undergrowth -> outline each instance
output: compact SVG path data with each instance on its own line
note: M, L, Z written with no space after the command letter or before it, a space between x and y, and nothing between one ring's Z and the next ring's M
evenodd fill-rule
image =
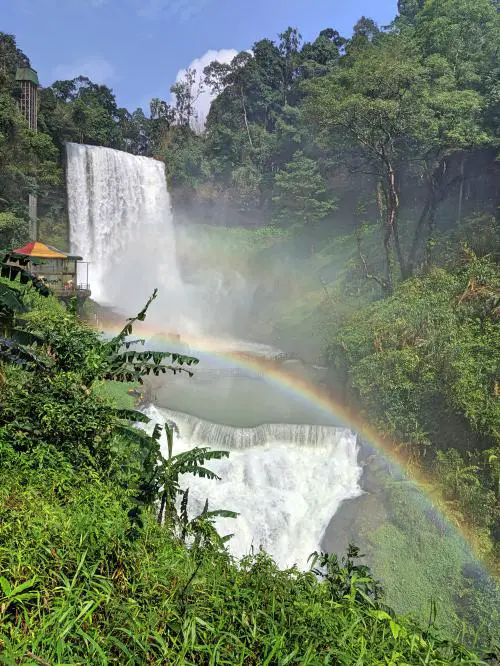
M31 461L17 459L6 466L4 453L1 489L0 568L4 574L0 581L2 586L0 642L3 664L178 664L459 664L481 663L475 656L439 637L432 628L424 632L411 621L396 617L369 594L374 584L369 575L350 558L344 566L330 559L327 577L320 583L312 572L281 571L264 552L249 555L237 567L225 550L214 548L187 548L147 511L139 538L131 542L127 537L126 495L105 481L60 468L57 457L37 469Z
M168 452L160 452L160 428L155 426L152 436L132 425L147 418L131 409L118 408L109 396L97 389L104 380L139 381L145 375L168 370L190 372L196 361L184 356L135 351L130 336L134 322L145 318L147 306L113 339L104 341L58 305L39 308L34 297L32 316L25 318L23 337L33 341L30 349L19 343L8 348L0 392L0 661L7 666L19 664L51 666L203 664L278 665L360 664L480 664L480 658L440 633L432 623L424 629L409 618L398 616L384 605L382 591L366 567L358 563L358 550L352 546L340 562L335 555L316 554L310 571L280 570L265 552L252 553L238 563L233 560L213 525L217 516L235 517L230 511L205 510L194 518L188 518L188 493L180 484L190 474L218 479L204 464L228 454L201 448L175 455L172 449L172 425L165 424Z

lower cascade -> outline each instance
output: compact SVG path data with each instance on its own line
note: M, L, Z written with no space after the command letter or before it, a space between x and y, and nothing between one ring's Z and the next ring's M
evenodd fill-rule
M174 422L179 432L174 434L174 455L200 445L230 451L230 458L219 461L211 461L208 466L222 478L218 482L190 476L183 479L183 487L189 487L190 509L191 516L199 515L208 498L210 510L229 509L240 513L236 519L218 518L216 526L221 535L234 534L229 543L229 549L234 556L240 558L262 546L283 568L296 565L305 570L309 555L320 548L321 539L333 516L343 501L359 496L362 492L359 485L361 469L357 461L356 435L349 430L337 427L279 424L267 424L252 428L239 428L211 423L189 415L160 409L150 405L145 411L153 423ZM165 454L167 445L164 439L162 446Z

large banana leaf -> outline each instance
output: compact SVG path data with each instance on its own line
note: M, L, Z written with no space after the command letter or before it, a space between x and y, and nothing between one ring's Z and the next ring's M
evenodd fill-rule
M50 369L48 365L28 348L21 345L11 339L4 338L0 338L0 360L15 364L20 366L27 370L32 370L36 369L46 371Z

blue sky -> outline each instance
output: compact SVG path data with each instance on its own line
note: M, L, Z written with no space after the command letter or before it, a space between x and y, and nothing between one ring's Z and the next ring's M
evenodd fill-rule
M48 85L58 78L72 78L81 72L113 88L119 104L132 110L141 105L146 107L152 97L169 98L169 89L180 71L199 58L203 66L207 60L207 50L222 51L221 59L230 59L232 52L247 49L257 40L266 37L274 38L289 25L298 27L305 40L313 39L322 28L331 27L344 34L350 34L351 28L361 15L369 16L382 25L388 24L396 13L396 0L0 0L0 30L16 35L19 47L30 57L33 67L38 70L42 85Z

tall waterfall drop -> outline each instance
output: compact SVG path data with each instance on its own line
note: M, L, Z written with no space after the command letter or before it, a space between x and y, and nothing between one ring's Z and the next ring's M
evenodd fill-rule
M71 251L91 263L90 269L92 296L98 302L122 308L129 314L141 307L154 288L159 288L159 300L150 316L163 326L190 334L208 334L227 335L237 322L247 321L254 288L236 271L224 276L214 256L213 266L194 282L186 283L181 279L177 261L175 230L163 162L108 148L67 143L67 185Z
M95 299L116 305L136 307L142 303L155 286L174 292L180 283L176 260L175 239L169 193L167 189L163 163L153 159L135 156L113 149L69 143L67 147L67 179L71 250L91 262L92 290Z

